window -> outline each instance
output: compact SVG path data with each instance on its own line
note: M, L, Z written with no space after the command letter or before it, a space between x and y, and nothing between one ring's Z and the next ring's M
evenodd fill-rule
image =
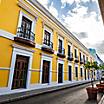
M80 53L80 61L82 61L81 52Z
M48 48L53 48L52 38L52 34L53 32L49 27L45 26L44 27L44 32L43 37L44 35L43 41L43 45L48 46Z
M59 44L58 51L59 53L63 53L63 46L62 45L63 43L61 39L59 39Z
M44 44L50 46L50 38L51 34L46 30L45 30L44 34L45 32L44 37Z
M75 53L75 58L77 58L77 49L74 49Z
M72 55L71 54L71 47L72 46L68 45L68 56Z

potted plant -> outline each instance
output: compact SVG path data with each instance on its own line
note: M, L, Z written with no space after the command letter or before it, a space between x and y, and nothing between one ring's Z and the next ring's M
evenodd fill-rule
M98 69L98 67L97 62L94 62L92 63L88 61L85 65L84 64L85 69L89 70L91 74L91 87L88 87L86 88L87 92L89 101L90 100L96 100L97 98L97 89L98 88L94 87L93 78L93 71Z

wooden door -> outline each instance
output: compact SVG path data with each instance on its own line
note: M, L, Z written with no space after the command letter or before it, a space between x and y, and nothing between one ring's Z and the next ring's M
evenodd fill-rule
M26 88L26 83L27 77L28 65L29 59L30 58L26 57L20 55L17 55L16 60L14 72L13 81L12 85L12 89L25 88Z
M63 81L63 64L60 64L59 62L58 67L58 83L62 83Z
M49 83L49 74L50 66L50 62L45 60L43 60L43 65L42 78L42 83Z
M69 81L73 80L72 79L72 66L69 65Z

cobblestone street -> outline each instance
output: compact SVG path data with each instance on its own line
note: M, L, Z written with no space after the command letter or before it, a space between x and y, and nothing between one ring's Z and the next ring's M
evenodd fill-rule
M89 101L87 97L86 87L90 85L91 84L84 84L86 85L77 86L75 87L62 90L56 91L49 93L44 94L36 96L22 100L8 103L9 104L97 104L101 98L102 96L102 94L98 94L98 98L97 101Z

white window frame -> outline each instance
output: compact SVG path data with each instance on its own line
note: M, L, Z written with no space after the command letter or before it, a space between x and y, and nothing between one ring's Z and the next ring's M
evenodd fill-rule
M33 32L34 34L36 22L36 18L32 19L34 18L32 18L28 15L22 11L21 10L19 16L18 27L16 28L21 27L22 22L22 18L23 16L30 20L31 22L32 20L31 32Z
M50 61L50 65L49 76L49 83L43 83L43 84L47 84L45 85L50 84L51 84L52 80L52 57L50 57L46 55L42 55L41 57L41 61L40 74L40 84L42 84L42 73L43 67L43 62L44 60L49 61Z
M53 42L53 30L47 26L45 25L44 24L43 35L43 41L44 43L45 31L45 30L50 33L50 41ZM43 44L43 46L51 48L49 47L51 46L46 46L48 45L41 43Z

